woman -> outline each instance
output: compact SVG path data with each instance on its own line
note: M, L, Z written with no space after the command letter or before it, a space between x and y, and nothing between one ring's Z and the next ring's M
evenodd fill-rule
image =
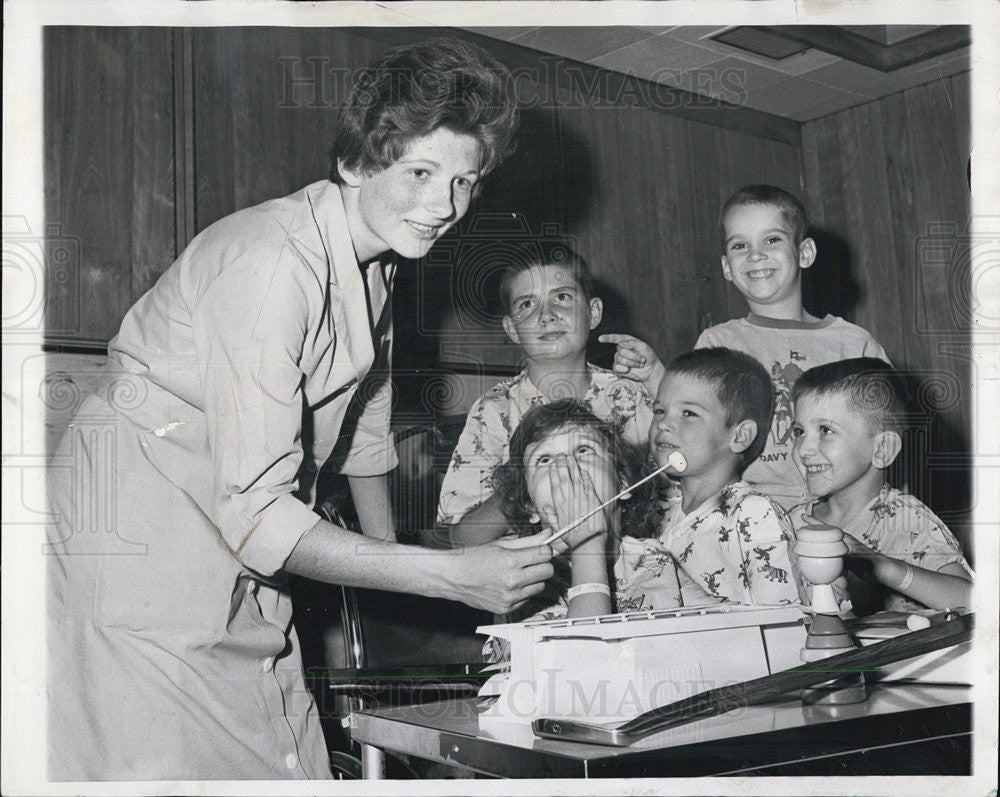
M392 252L418 259L465 213L481 179L510 152L517 119L507 71L478 47L458 42L438 41L392 51L363 71L340 119L333 147L331 179L225 218L201 233L126 316L109 349L109 386L83 404L54 461L49 491L60 522L52 535L49 611L49 738L51 779L322 778L330 774L317 711L303 679L286 580L287 572L331 582L449 598L492 611L506 611L538 592L552 572L547 546L514 551L493 544L464 551L462 556L396 545L386 524L384 474L396 464L389 431L388 355L391 336ZM315 473L336 447L339 469L348 478L369 540L325 522L311 511Z

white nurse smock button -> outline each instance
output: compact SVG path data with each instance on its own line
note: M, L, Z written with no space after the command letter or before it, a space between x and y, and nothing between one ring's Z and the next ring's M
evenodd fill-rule
M291 753L286 756L285 760L285 764L288 769L294 769L298 764L298 759L296 755Z
M267 657L261 661L260 665L262 672L270 672L273 667L274 661L273 657Z

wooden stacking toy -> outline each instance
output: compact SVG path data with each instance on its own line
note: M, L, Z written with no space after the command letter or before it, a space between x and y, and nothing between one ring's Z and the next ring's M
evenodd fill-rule
M802 661L810 662L850 651L858 647L839 616L839 607L832 584L844 570L843 556L850 550L843 539L843 531L837 527L815 524L798 529L794 551L797 556L800 571L812 584L812 620L809 625L805 647L801 651ZM840 673L827 682L803 690L802 699L806 704L843 704L863 702L867 697L863 672Z

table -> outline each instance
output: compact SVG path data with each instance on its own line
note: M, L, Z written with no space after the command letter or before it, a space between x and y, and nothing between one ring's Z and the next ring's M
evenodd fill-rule
M869 685L869 700L860 704L831 707L805 706L795 697L694 722L647 738L625 749L536 738L528 725L501 723L491 720L486 702L477 698L454 699L403 707L386 707L355 711L351 716L352 738L362 743L365 778L381 778L384 749L467 768L486 775L510 778L689 777L715 775L971 775L971 708L969 687L960 685L885 683Z

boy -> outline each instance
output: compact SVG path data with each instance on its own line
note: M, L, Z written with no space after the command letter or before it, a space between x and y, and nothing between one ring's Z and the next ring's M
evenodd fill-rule
M725 601L747 604L771 605L799 603L797 578L792 570L789 551L793 538L792 526L784 510L767 496L738 479L746 467L757 458L764 447L772 411L773 393L770 378L760 363L745 353L716 347L693 350L671 361L659 386L649 438L650 452L659 465L666 464L671 452L678 448L687 459L687 468L675 477L680 485L681 500L670 505L659 536L676 561L683 602L688 605Z
M723 346L750 353L768 369L775 389L776 403L767 444L759 460L752 463L744 474L747 481L773 497L786 509L806 499L805 482L791 458L791 388L804 369L849 357L866 356L888 359L880 345L863 329L831 314L818 319L802 307L801 272L813 264L817 252L814 240L806 236L807 220L803 206L794 196L772 185L751 185L740 189L725 202L720 213L719 230L723 252L721 260L724 277L735 286L748 302L750 315L705 329L694 347ZM618 343L614 371L643 381L652 393L663 370L650 346L629 336L604 335L600 341Z
M855 358L812 368L800 377L791 393L795 412L793 427L795 458L802 468L810 493L819 499L802 504L791 512L793 523L806 525L816 521L843 528L853 564L863 565L865 575L886 591L886 605L873 607L906 611L921 606L937 609L969 607L972 573L955 538L941 521L916 498L888 486L884 474L900 452L906 393L899 377L887 363L873 358ZM848 586L860 587L852 578Z
M442 486L437 520L449 528L453 545L467 545L498 539L509 527L494 499L491 481L494 469L508 459L510 437L531 406L574 397L599 418L609 422L630 443L644 447L647 429L652 418L652 398L641 385L585 362L588 336L601 320L602 302L592 293L592 279L585 260L565 245L554 241L522 249L507 268L501 280L500 297L504 308L503 327L509 339L523 349L527 366L515 377L502 381L473 403Z

